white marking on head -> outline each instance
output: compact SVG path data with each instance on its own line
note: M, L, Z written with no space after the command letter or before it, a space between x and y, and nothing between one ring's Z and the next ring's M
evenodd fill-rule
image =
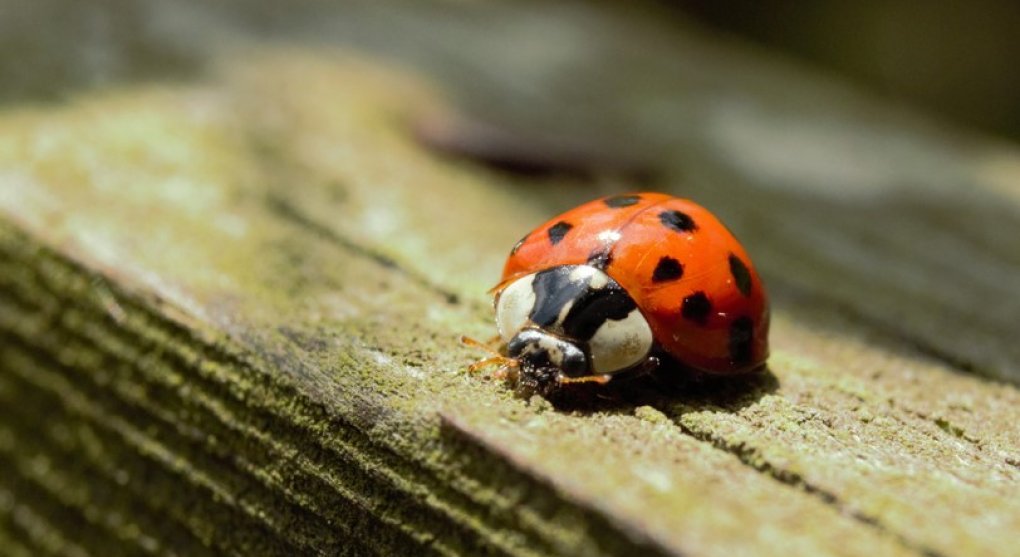
M498 296L495 303L497 328L502 339L507 343L518 332L528 325L530 315L535 303L535 294L532 285L536 274L529 274L518 279L503 289Z
M608 374L634 366L646 358L651 350L653 342L653 336L650 328L640 311L634 308L623 320L607 320L599 328L589 342L592 369L595 374Z
M559 343L551 337L543 336L537 343L539 347L545 350L551 363L560 368L563 364L564 355Z

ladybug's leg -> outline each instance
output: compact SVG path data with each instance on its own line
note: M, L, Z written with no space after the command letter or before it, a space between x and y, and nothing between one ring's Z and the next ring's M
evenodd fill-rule
M517 360L510 360L490 375L495 379L503 381L504 379L512 382L516 382L519 375L520 366Z
M511 370L516 371L520 364L516 359L502 355L489 345L500 338L498 336L486 343L481 342L472 338L466 336L462 336L460 341L464 344L479 348L491 354L491 356L478 361L470 365L467 370L472 374L483 368L495 365L502 366L491 375L498 379L502 379L506 378Z
M472 364L468 368L468 372L474 373L486 367L499 364L506 365L506 358L502 356L494 356L480 360Z
M592 376L572 377L561 377L559 381L562 384L575 383L594 383L602 385L606 384L614 377L610 375L590 375Z

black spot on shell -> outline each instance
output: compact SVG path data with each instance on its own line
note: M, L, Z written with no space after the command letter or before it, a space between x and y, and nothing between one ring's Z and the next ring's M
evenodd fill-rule
M740 292L745 296L749 296L751 292L752 279L748 269L741 259L731 253L729 257L729 262L730 270L736 285Z
M612 246L603 246L592 251L589 255L587 260L587 264L604 271L612 262Z
M679 232L692 232L697 230L697 225L690 216L680 211L673 210L663 211L659 216L662 223L667 227Z
M738 318L730 325L729 348L730 357L734 365L744 365L750 363L752 357L753 339L753 320L746 316Z
M652 275L652 281L656 283L671 281L679 279L683 276L683 265L677 260L668 256L663 256L659 261Z
M562 240L569 230L574 226L564 221L560 221L548 229L548 235L551 243L555 245Z
M681 315L686 319L698 323L702 325L706 324L708 317L712 311L712 303L704 292L698 291L684 298L681 308Z
M510 252L511 256L516 254L520 248L525 242L528 239L529 235L526 235L520 239L512 248Z
M637 195L617 195L606 198L603 200L606 205L611 208L621 208L633 205L637 203L642 199Z

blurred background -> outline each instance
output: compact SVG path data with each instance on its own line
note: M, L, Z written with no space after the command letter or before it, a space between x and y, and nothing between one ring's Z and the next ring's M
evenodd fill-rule
M916 0L866 0L855 2L823 0L807 3L784 0L664 0L627 3L630 11L657 11L684 20L695 20L713 29L795 58L854 81L873 92L941 114L946 118L999 135L1020 139L1020 72L1015 71L1020 48L1020 3L1007 0L928 2ZM72 0L1 0L0 5L0 100L56 98L72 86L104 83L114 79L180 75L201 59L201 29L191 29L193 36L183 38L174 26L184 12L201 11L211 28L226 23L275 36L309 33L323 14L341 15L347 5L358 5L364 2L229 0L214 3L154 0L101 0L84 3ZM475 2L449 1L451 8Z
M1020 73L1016 69L1020 48L1020 3L1003 0L928 2L916 0L867 0L852 2L825 0L805 3L788 0L678 0L664 5L714 27L839 73L866 85L870 90L938 112L965 124L1015 138L1020 137Z

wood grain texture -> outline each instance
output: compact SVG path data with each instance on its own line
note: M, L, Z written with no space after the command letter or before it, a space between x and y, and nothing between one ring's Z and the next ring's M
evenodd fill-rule
M418 7L352 3L341 15L327 10L280 24L301 29L283 45L254 41L247 31L216 22L196 45L207 61L200 76L174 83L130 83L82 92L57 105L7 105L0 114L0 539L27 554L320 554L665 555L1015 555L1020 521L1020 353L1012 337L1019 317L1020 150L952 129L686 24L571 4L551 6L541 14L510 6ZM570 408L514 399L504 386L464 372L477 355L457 342L461 333L486 338L493 330L486 289L498 279L504 256L523 231L582 200L632 187L612 172L631 164L649 168L656 188L697 199L720 215L747 246L774 295L772 354L768 373L742 382L623 386L612 398ZM599 169L590 176L521 176L431 148L421 140L422 125L527 158L536 145L549 161L581 161ZM212 16L183 9L174 13L180 35Z

